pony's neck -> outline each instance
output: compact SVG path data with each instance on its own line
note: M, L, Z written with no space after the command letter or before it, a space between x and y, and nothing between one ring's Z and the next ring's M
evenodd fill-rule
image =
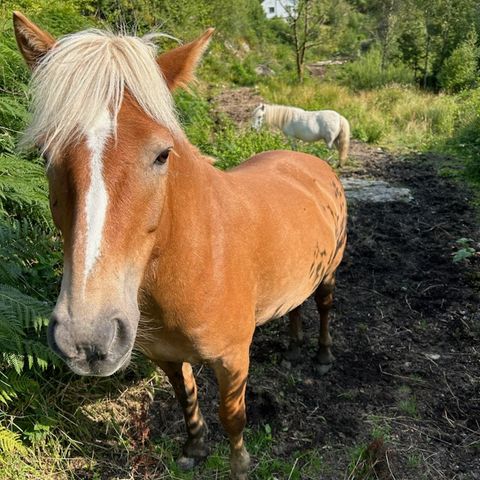
M265 124L281 128L290 120L293 113L292 109L289 107L277 105L266 105L265 116Z
M199 150L188 142L186 137L176 141L171 155L175 155L170 164L169 169L165 197L157 239L157 247L161 246L162 250L174 248L180 240L185 240L189 236L201 232L208 220L212 188L216 177L221 176L223 172L213 168L207 159L203 158Z

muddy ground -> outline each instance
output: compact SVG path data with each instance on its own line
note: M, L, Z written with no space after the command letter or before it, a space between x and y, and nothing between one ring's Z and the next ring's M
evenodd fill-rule
M478 239L477 215L472 207L472 194L463 184L438 175L438 166L444 159L432 154L401 157L356 142L352 146L352 159L346 175L385 180L394 185L409 188L413 197L412 202L358 203L350 206L348 249L338 273L335 305L331 326L336 360L331 370L322 378L315 372L313 359L318 335L318 316L313 301L309 298L304 307L306 341L303 359L294 365L284 359L288 341L286 317L258 329L252 346L250 375L247 393L249 427L255 431L272 430L272 456L290 460L302 452L315 450L322 463L322 480L379 478L396 480L407 479L463 480L480 479L480 362L479 261L475 258L459 263L452 262L452 254L459 248L455 241L463 237ZM148 423L148 442L167 437L179 442L185 436L180 410L170 391L162 389L148 405L148 413L142 424ZM216 414L218 405L216 382L207 368L197 367L200 402L209 427L211 443L226 442ZM359 458L358 451L368 446L367 455ZM358 465L352 477L348 474L357 459ZM363 473L361 461L367 459L367 468ZM300 458L297 466L300 471L304 460ZM259 100L253 92L252 104Z

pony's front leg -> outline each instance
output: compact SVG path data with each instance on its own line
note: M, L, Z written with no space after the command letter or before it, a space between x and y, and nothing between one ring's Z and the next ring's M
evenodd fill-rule
M298 149L297 144L297 140L293 137L289 136L287 137L290 143L291 147L292 150L297 151Z
M206 444L207 426L204 420L198 404L197 392L197 388L191 365L189 363L163 362L156 362L167 375L183 411L188 437L186 442L183 447L183 454L178 461L178 465L185 470L193 468L198 461L205 458L208 454L209 450Z
M220 399L219 416L223 426L229 437L231 453L230 455L231 477L234 480L246 480L250 463L250 457L244 445L243 432L246 422L245 399L245 392L248 374L249 360L248 347L245 353L218 360L213 366L219 384L220 394Z

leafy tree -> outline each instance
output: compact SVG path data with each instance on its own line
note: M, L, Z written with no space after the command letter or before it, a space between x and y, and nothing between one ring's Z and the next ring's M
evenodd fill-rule
M349 18L349 12L347 2L327 0L299 0L296 2L285 2L284 6L288 13L287 20L289 27L289 39L294 51L297 77L301 83L303 80L307 53L314 50L326 42L329 37L328 28L339 28L344 18Z
M479 51L477 45L477 35L473 30L468 36L467 40L460 44L445 61L439 75L440 86L450 93L454 93L474 86L478 77L478 63Z

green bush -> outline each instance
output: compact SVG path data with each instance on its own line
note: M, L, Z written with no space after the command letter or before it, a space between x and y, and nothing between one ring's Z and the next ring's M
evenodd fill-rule
M210 113L210 106L207 101L193 89L188 92L181 90L176 93L175 97L175 101L181 122L189 139L192 143L200 148L209 143L211 139L211 132L213 128L213 119Z
M231 81L235 84L241 86L251 86L255 84L257 80L256 74L251 64L247 61L235 60L231 66Z
M335 75L342 84L346 85L355 90L378 88L393 83L405 85L414 83L413 73L409 68L400 62L394 63L389 63L383 71L381 65L381 53L376 49L372 49L366 54L353 62L348 63L337 69Z
M249 129L244 130L239 132L238 127L229 121L225 121L222 127L216 131L211 143L204 148L205 153L214 157L219 160L217 164L218 168L227 169L236 166L253 155L264 151L278 149L290 149L291 147L283 136L277 133L273 133L268 130L264 129L259 132Z
M480 87L472 90L466 90L452 98L458 108L455 124L450 136L441 139L438 146L457 156L466 160L466 167L465 172L467 177L477 183L480 183L480 137L478 133L480 130Z
M459 45L445 61L439 75L440 86L449 93L453 93L473 87L477 81L478 75L478 63L479 51L476 43L478 38L474 32L468 36L466 41Z

